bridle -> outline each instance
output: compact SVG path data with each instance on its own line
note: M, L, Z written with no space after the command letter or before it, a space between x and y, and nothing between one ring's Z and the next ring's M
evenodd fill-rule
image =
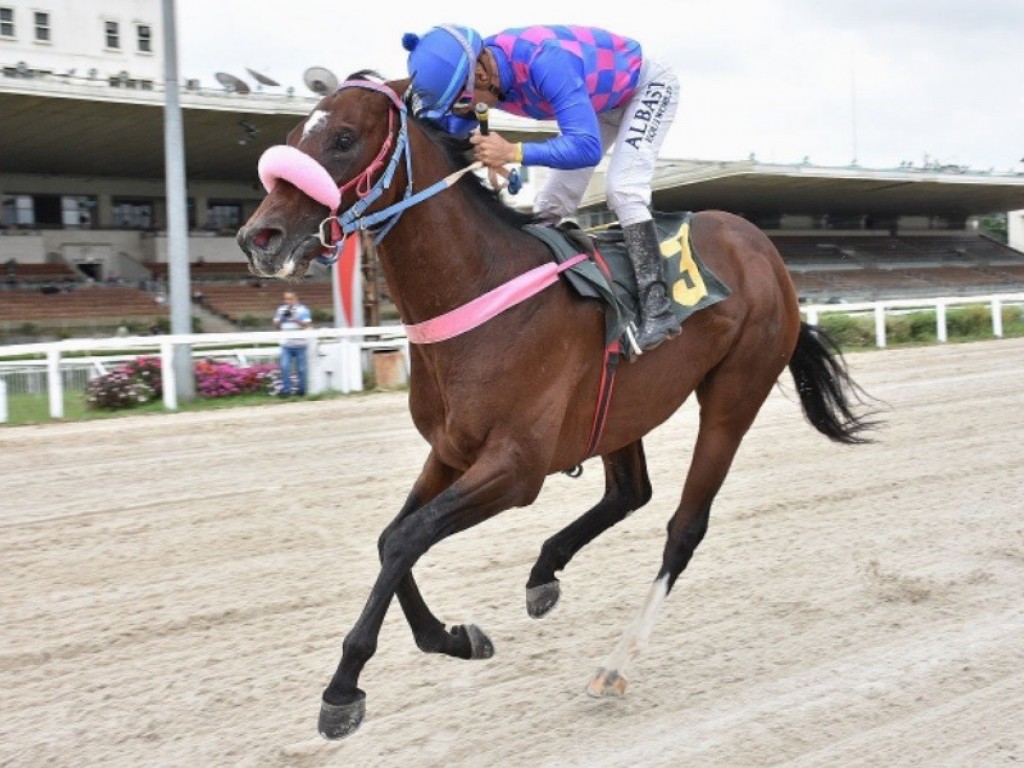
M330 265L337 260L348 236L355 231L372 231L374 244L379 243L398 221L406 209L449 187L466 173L481 168L482 164L477 162L449 175L418 193L413 193L412 161L409 142L407 106L395 91L385 84L361 80L350 80L340 84L337 90L356 87L381 93L390 100L387 135L373 160L364 170L340 186L336 184L327 170L313 157L290 145L275 145L265 151L259 161L258 172L265 189L270 193L280 178L289 182L309 197L327 207L331 213L319 224L317 236L324 250L315 259L321 264ZM392 184L397 169L404 156L407 183L402 200L373 213L365 212ZM339 214L342 198L352 189L358 199L351 207ZM395 132L395 113L399 116L399 127Z

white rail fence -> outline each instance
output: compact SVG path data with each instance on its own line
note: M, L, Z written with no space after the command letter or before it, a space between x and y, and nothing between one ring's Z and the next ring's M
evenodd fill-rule
M278 360L282 331L261 332L219 333L72 339L53 342L0 346L0 423L7 420L7 395L16 392L47 393L50 417L57 419L64 417L64 394L66 389L84 390L87 381L119 364L140 356L160 355L162 371L172 371L175 349L188 346L195 358L231 359L244 366L258 360ZM403 373L408 376L408 343L401 325L354 329L327 328L285 332L289 338L306 337L308 344L308 392L315 395L329 390L345 393L363 391L365 374L371 369L374 353L400 354ZM162 376L163 406L171 411L179 408L179 400L174 377Z
M47 391L50 417L63 418L65 389L84 390L87 381L117 364L145 354L159 354L163 370L171 371L175 348L188 345L195 357L233 358L243 366L256 359L277 359L281 332L256 332L72 339L57 342L0 346L0 424L8 419L7 393ZM327 328L287 333L291 336L307 336L309 343L309 392L314 395L325 391L354 392L364 389L364 377L375 353L400 353L406 377L409 370L408 343L401 325L352 329ZM886 347L886 316L930 309L936 312L936 335L939 342L947 341L947 309L952 306L989 305L993 337L1003 336L1002 308L1006 306L1024 306L1024 292L962 297L917 298L858 303L805 305L800 309L808 322L815 325L825 313L873 314L877 347ZM163 405L174 411L179 407L174 376L164 376L163 380Z
M807 322L814 325L818 324L821 315L829 312L854 315L871 313L874 317L875 325L876 347L887 347L885 318L891 314L902 314L915 311L931 310L936 312L936 335L939 342L948 341L947 310L950 306L979 305L989 305L993 336L1000 339L1003 335L1003 325L1002 310L1004 306L1024 305L1024 293L1006 293L981 295L970 297L946 297L911 299L896 299L872 302L813 305L804 306L800 309L806 316Z

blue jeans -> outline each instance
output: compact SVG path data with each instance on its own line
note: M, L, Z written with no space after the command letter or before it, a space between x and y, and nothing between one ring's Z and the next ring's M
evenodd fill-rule
M282 346L280 353L281 387L281 394L286 395L292 394L292 380L291 376L293 365L296 371L298 378L297 394L303 397L306 393L307 383L307 347L289 346Z

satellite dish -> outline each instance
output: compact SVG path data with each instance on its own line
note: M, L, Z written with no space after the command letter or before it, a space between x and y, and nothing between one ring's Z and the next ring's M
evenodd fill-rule
M248 94L251 90L247 83L235 76L228 73L218 72L214 75L218 82L230 91L241 94Z
M261 84L269 86L278 86L281 84L273 79L265 75L250 68L245 68L251 77Z
M303 77L304 82L309 89L322 96L332 92L337 89L339 82L336 76L329 70L323 67L318 67L314 66L305 70Z

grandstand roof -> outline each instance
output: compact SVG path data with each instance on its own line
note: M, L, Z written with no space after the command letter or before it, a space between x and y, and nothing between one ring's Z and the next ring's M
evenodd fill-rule
M164 115L162 91L130 91L72 83L55 88L53 83L0 79L0 173L9 174L162 179L164 175ZM191 180L256 182L257 159L268 146L283 143L288 132L317 104L317 98L266 94L244 95L218 91L182 92L181 104L186 150L186 175ZM492 126L511 138L537 135L533 123L513 116L496 114L491 121Z
M957 166L885 169L820 167L807 164L793 165L768 164L751 160L731 163L671 162L663 164L655 180L654 206L663 210L691 210L718 208L746 214L872 215L877 217L922 215L958 218L1024 208L1024 174L998 174L976 171Z
M754 160L739 162L663 161L655 183L654 206L665 211L720 208L744 214L921 215L960 217L1024 208L1024 174L989 174L956 167L877 170L855 167L831 168L808 165L772 165ZM81 83L55 83L4 79L0 84L0 169L5 174L138 178L164 177L163 93L92 87ZM283 141L287 133L317 100L299 96L184 91L181 99L186 148L186 175L191 180L256 182L256 162L266 147ZM492 117L492 126L514 141L551 132L551 124L536 124L499 112ZM598 204L604 190L596 191L584 200L585 206Z

